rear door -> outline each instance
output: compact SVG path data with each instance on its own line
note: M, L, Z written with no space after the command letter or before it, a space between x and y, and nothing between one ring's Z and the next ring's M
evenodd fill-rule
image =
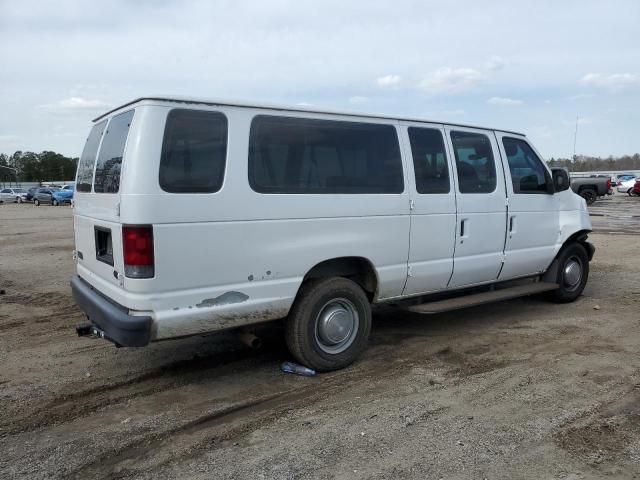
M405 154L413 168L409 168L413 175L409 174L411 193L411 221L408 277L403 294L409 295L446 289L453 270L456 222L455 190L453 184L452 167L444 139L444 129L442 125L404 123L401 128Z
M508 214L507 234L505 248L505 263L500 275L501 280L534 274L544 271L553 258L556 244L560 237L559 224L559 208L557 196L553 195L551 175L541 159L524 137L512 134L496 132L504 170L507 174Z
M76 249L78 253L78 273L89 281L96 277L111 284L121 284L124 270L122 255L122 233L120 221L120 187L121 173L129 131L135 112L131 110L116 115L95 125L91 130L79 162L76 183L76 196L74 214L74 222Z
M502 266L506 226L506 200L504 174L496 145L495 136L492 131L461 127L446 127L447 138L455 163L457 218L453 274L449 283L450 288L466 286L494 281L498 278Z

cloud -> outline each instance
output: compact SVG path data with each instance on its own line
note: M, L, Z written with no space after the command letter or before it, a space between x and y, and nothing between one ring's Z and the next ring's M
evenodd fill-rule
M594 97L596 95L583 93L584 94L578 94L567 97L568 100L570 100L574 101L586 99Z
M633 87L640 87L640 73L622 73L608 74L590 73L583 76L580 82L584 85L603 88L613 91L619 91Z
M419 85L423 89L430 93L458 93L470 90L482 82L484 78L482 74L476 70L471 68L458 68L444 67L437 70L422 80Z
M385 76L377 78L376 82L379 87L386 88L397 88L402 78L398 75L390 74Z
M498 71L503 69L506 63L505 60L498 56L493 56L486 62L485 66L487 70L492 71Z
M519 106L524 104L523 100L514 99L503 97L492 97L486 101L489 105L507 106Z
M68 97L70 98L63 99L51 104L46 104L40 105L40 108L57 113L70 113L83 111L86 112L101 112L111 107L111 105L100 100L94 99L88 99L81 97Z
M369 102L370 98L363 96L353 96L348 99L349 104L361 104Z

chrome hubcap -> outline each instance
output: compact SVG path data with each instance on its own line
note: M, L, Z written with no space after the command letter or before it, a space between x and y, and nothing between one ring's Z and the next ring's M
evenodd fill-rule
M576 287L580 282L582 274L582 265L579 259L575 257L571 257L565 264L563 274L563 279L564 283L567 287L572 288Z
M330 300L322 307L316 319L315 332L316 340L320 348L326 353L335 354L345 351L353 342L357 334L359 322L359 317L355 305L350 301L343 298Z

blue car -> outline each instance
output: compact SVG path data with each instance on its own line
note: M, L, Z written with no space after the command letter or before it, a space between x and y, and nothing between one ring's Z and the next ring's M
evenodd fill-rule
M66 203L72 204L71 203L74 196L75 189L75 185L66 185L59 190L55 190L52 195L53 200L52 203L54 206Z

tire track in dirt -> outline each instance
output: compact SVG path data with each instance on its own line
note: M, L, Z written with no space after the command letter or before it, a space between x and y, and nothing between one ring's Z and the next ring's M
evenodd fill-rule
M613 462L619 463L625 455L625 449L640 437L640 383L615 400L601 405L585 416L579 418L564 426L555 434L555 442L571 455L595 467Z
M183 461L200 455L203 449L211 450L220 447L233 440L238 441L260 428L274 422L289 410L315 405L344 391L364 385L368 388L373 388L389 379L407 373L416 361L414 357L397 358L394 354L398 346L382 348L367 360L367 366L354 370L345 370L322 375L322 383L317 382L251 399L195 418L179 426L157 434L152 434L104 455L72 473L70 478L104 478L137 473L126 469L130 461L144 459L144 471L148 473L158 470L171 463ZM473 375L490 371L492 367L499 368L506 366L505 362L483 362L483 369L476 371L469 368L460 368L461 364L470 365L462 360L464 354L453 354L450 349L448 353L453 360L439 352L432 353L420 361L421 366L449 366L449 375Z
M217 369L217 374L224 374L224 369L230 369L237 365L239 359L244 362L251 361L257 354L244 350L236 350L205 357L196 357L180 361L122 380L78 391L60 394L49 402L29 412L23 412L19 418L0 424L5 433L12 434L22 433L49 426L73 421L88 416L105 407L124 402L130 399L153 395L199 381L208 370Z

